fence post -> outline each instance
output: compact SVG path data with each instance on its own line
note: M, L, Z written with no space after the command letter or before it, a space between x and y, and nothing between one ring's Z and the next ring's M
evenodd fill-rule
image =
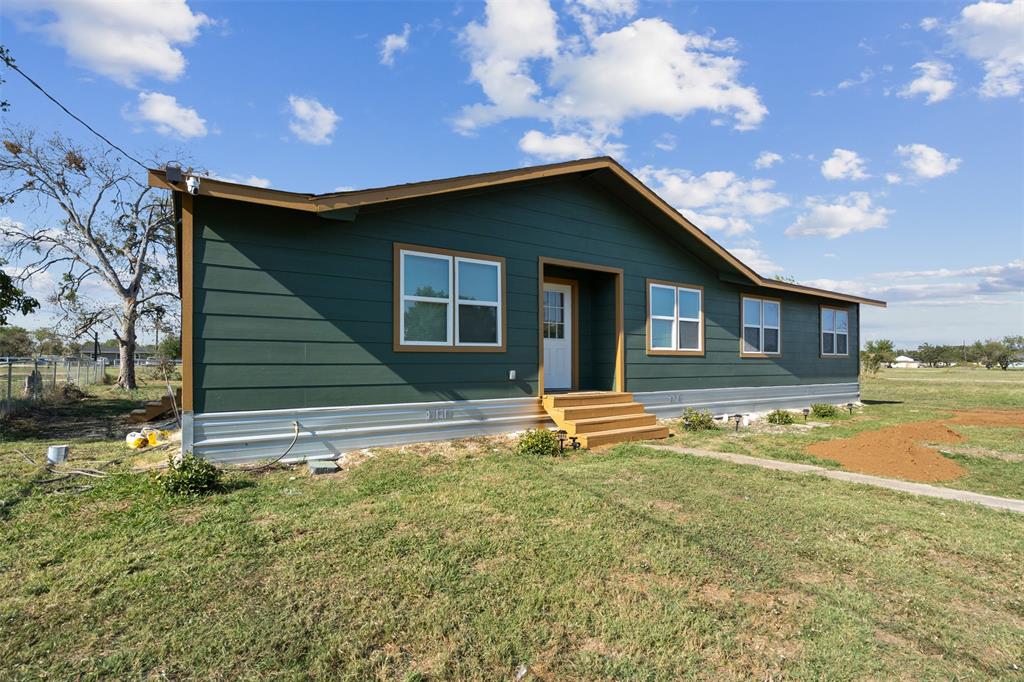
M13 387L12 383L13 367L13 361L8 357L7 364L7 392L6 396L7 412L11 412L13 409Z
M54 389L56 389L57 383L57 363L55 360L53 363L53 377L52 384Z
M80 357L77 364L76 379L76 384L81 387L81 377L82 361Z

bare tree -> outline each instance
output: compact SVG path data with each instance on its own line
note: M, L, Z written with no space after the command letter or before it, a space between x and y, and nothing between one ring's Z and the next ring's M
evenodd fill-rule
M40 273L53 271L60 276L49 300L59 310L59 323L75 337L97 326L112 329L119 345L121 367L117 385L130 390L136 387L135 364L136 326L149 307L177 296L175 284L173 212L167 193L152 190L134 173L126 169L124 158L104 148L84 148L57 134L43 140L33 130L5 127L2 132L3 148L0 152L0 203L8 204L21 200L33 203L33 226L10 221L0 222L0 241L6 254L21 266L20 279L25 280Z

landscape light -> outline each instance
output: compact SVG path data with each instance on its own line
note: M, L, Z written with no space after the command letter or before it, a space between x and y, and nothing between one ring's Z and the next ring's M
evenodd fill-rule
M556 437L559 444L559 448L560 452L564 452L565 442L567 438L567 431L559 429L556 433Z
M854 408L854 406L852 402L847 404L846 406L849 411L850 415L852 416Z
M742 420L742 415L740 414L736 414L732 416L732 418L735 422L735 428L736 432L738 432L741 420Z
M810 408L803 408L802 411L805 422L807 421L808 416L810 412Z

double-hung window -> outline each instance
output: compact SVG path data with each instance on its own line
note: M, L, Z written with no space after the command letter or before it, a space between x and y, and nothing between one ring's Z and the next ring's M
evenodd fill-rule
M781 351L781 304L778 300L755 297L742 296L741 345L741 356L751 356L758 357L768 355L778 355Z
M703 288L696 286L648 280L648 302L649 312L648 354L661 354L702 355L704 351Z
M821 356L847 356L849 352L849 327L848 310L844 308L837 308L822 306L820 310L821 330Z
M501 258L400 245L396 245L396 350L503 350L503 298L504 262Z

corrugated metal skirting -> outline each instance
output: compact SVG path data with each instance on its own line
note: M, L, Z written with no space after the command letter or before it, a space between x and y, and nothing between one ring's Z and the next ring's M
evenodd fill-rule
M553 425L537 397L470 401L460 401L217 413L186 415L182 444L197 454L214 461L234 463L278 457L293 439L295 421L300 426L298 439L285 461L334 458L346 452L365 448L511 432ZM802 408L814 402L845 403L859 400L859 383L849 383L794 386L752 387L635 393L635 399L660 418L677 417L688 407L712 411L714 415L759 412L777 408Z

